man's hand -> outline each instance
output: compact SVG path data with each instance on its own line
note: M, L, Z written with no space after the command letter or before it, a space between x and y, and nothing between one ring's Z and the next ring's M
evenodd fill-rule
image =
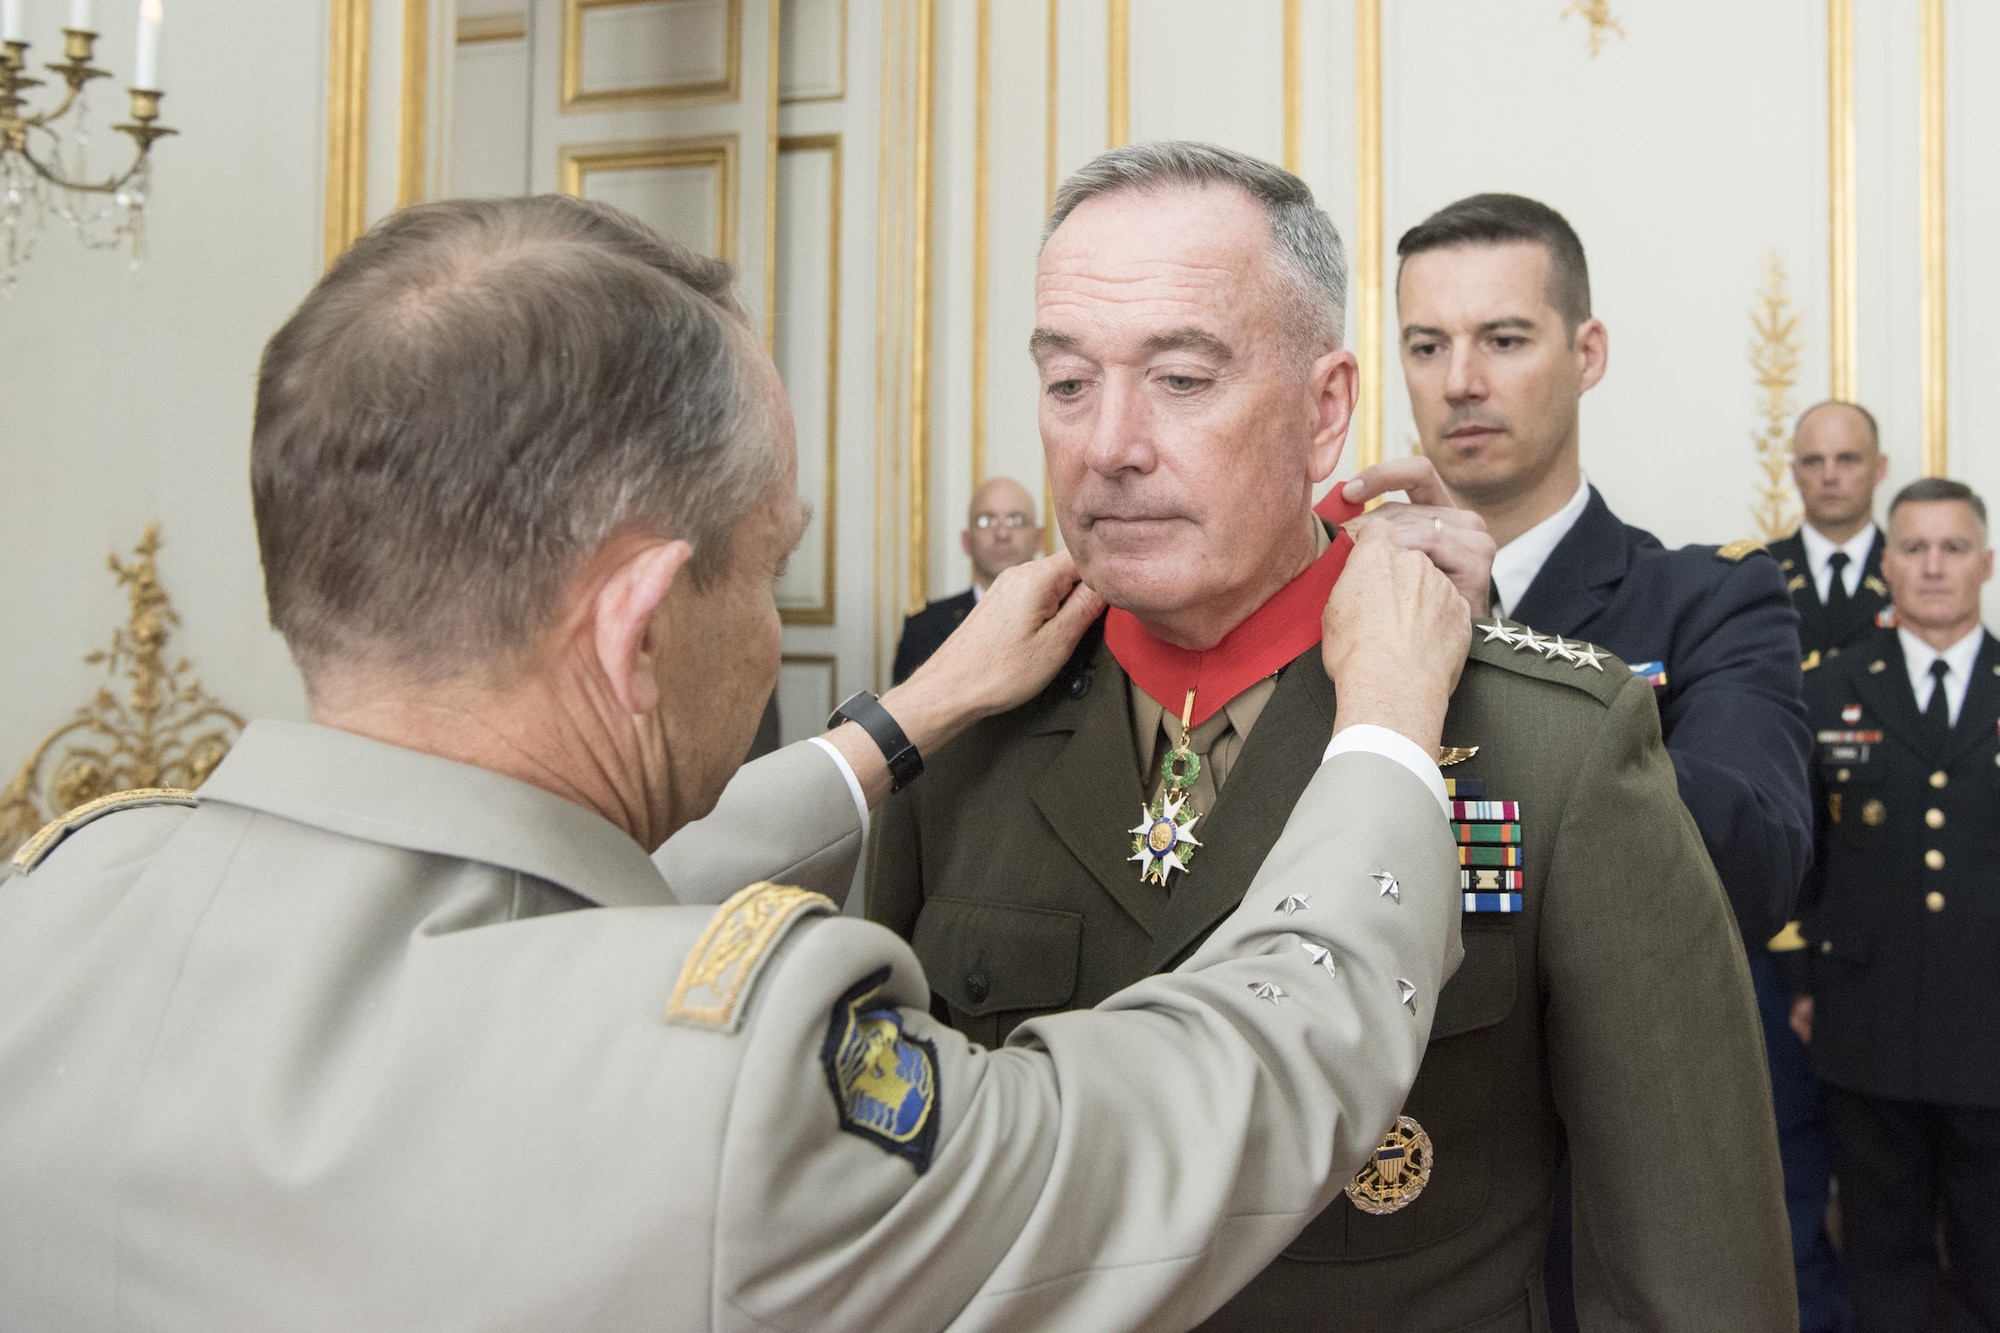
M1063 551L1002 572L969 615L912 677L883 696L880 701L921 755L930 755L974 722L1024 704L1045 688L1072 654L1085 631L1106 609L1103 599L1081 583L1072 556ZM888 792L887 766L874 742L856 725L848 722L827 735L857 774L870 806Z
M1814 998L1808 994L1796 998L1793 1002L1789 1018L1789 1026L1803 1044L1810 1044L1812 1033L1814 1013Z
M1489 613L1491 569L1497 548L1479 514L1456 507L1428 458L1415 456L1378 462L1343 484L1343 497L1358 505L1390 492L1403 491L1410 502L1386 502L1344 526L1355 537L1367 525L1386 525L1403 547L1422 552L1449 577L1478 617Z
M1337 691L1336 731L1365 722L1397 731L1430 753L1436 753L1449 700L1461 673L1470 644L1470 617L1457 589L1424 552L1401 548L1389 524L1361 524L1353 551L1323 613L1323 663Z

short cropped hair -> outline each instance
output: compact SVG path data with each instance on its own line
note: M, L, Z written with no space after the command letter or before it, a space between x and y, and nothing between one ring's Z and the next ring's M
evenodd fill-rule
M1891 519L1899 507L1911 503L1957 502L1966 504L1971 508L1983 529L1987 527L1987 509L1981 497L1963 482L1941 477L1925 477L1909 483L1896 493L1888 508L1888 515Z
M1794 425L1794 439L1809 417L1823 409L1845 408L1857 413L1863 420L1868 430L1871 446L1880 451L1879 427L1875 417L1866 407L1856 402L1838 399L1827 399L1811 405L1799 414Z
M1405 233L1398 242L1399 267L1415 254L1447 248L1524 243L1540 244L1550 256L1549 301L1573 330L1591 317L1591 295L1586 255L1578 234L1558 211L1538 201L1513 194L1489 193L1471 196L1447 205Z
M253 501L270 618L309 681L327 665L363 664L431 680L514 662L553 620L565 586L606 539L623 530L690 541L689 578L704 585L727 569L734 529L776 479L771 413L747 353L755 340L731 291L732 269L659 237L636 219L600 203L546 196L422 204L381 221L343 256L266 346L259 375L251 459Z
M1342 345L1347 287L1346 257L1339 233L1301 178L1275 165L1223 147L1195 141L1155 141L1128 145L1101 154L1070 175L1061 185L1043 233L1043 244L1075 209L1089 199L1127 191L1157 192L1178 187L1229 186L1243 191L1261 206L1271 233L1280 281L1285 288L1286 318L1293 337L1314 347Z

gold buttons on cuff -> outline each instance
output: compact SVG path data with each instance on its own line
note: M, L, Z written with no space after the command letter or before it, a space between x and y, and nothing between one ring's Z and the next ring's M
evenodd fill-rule
M1930 785L1935 789L1942 789L1947 785L1948 775L1944 770L1934 771L1929 780Z
M1936 891L1931 891L1925 895L1925 904L1928 910L1933 913L1941 912L1945 905L1945 899L1943 893Z
M1939 808L1932 808L1926 811L1925 820L1928 827L1935 829L1943 827L1946 821L1944 813Z
M1943 853L1936 849L1930 849L1925 854L1924 860L1927 867L1933 870L1941 870L1946 862Z

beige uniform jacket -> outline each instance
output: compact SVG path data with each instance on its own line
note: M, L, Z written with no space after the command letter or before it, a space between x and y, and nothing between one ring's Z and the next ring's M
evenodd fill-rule
M683 905L628 836L577 806L501 776L311 725L257 723L207 784L199 805L123 809L74 830L30 870L0 884L0 1329L17 1330L809 1330L1182 1328L1198 1320L1279 1251L1374 1149L1416 1074L1440 988L1460 955L1452 836L1425 785L1393 760L1352 753L1326 761L1238 911L1180 971L1148 979L1091 1010L1026 1023L1006 1049L985 1051L927 1016L930 983L900 940L809 895L758 888L717 909ZM1397 875L1400 897L1382 896L1372 872Z

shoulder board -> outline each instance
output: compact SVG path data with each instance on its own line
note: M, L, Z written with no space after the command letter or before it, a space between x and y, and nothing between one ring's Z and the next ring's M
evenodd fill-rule
M1801 933L1799 921L1787 922L1785 927L1768 941L1766 947L1770 952L1793 952L1805 949L1808 945Z
M1753 540L1743 539L1720 546L1715 553L1718 558L1731 562L1738 562L1754 552L1765 549L1764 544Z
M1820 650L1814 650L1801 662L1801 670L1808 673L1822 665L1822 656Z
M193 791L175 788L141 788L106 795L79 806L44 826L15 852L9 863L16 872L24 874L33 870L72 832L106 815L126 809L166 805L188 807L198 807L199 799Z
M795 923L807 915L835 913L835 905L823 894L762 881L739 891L719 907L684 962L665 1012L667 1022L727 1032L740 1028L745 1002L774 947Z
M1490 617L1486 622L1475 622L1469 658L1518 674L1567 685L1596 697L1600 702L1608 704L1632 673L1625 663L1607 650L1592 644L1539 633L1521 623Z

